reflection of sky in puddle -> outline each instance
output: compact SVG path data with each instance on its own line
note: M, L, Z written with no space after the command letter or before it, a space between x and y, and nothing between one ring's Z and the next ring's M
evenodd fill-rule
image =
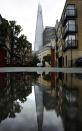
M19 75L16 75L16 79L17 85L17 90L16 89L10 90L12 89L11 87L16 87L16 86L11 86L8 87L9 91L9 93L8 95L6 91L5 94L5 96L7 95L7 97L3 97L3 93L2 91L5 91L5 85L3 89L1 85L1 91L1 104L0 113L2 113L0 117L1 121L0 126L0 131L43 131L64 131L64 127L67 129L70 130L72 125L73 123L68 122L71 121L73 117L75 122L74 125L76 129L77 126L79 121L77 122L78 102L78 97L80 100L81 103L82 89L81 87L82 83L82 79L81 78L79 79L76 77L75 76L73 77L68 74L69 75L65 74L63 76L63 80L58 78L62 75L57 76L53 91L48 85L48 88L39 83L39 85L34 84L34 87L30 84L28 83L28 79L25 78L31 78L24 76L23 77L27 83L27 87L26 90L21 90L25 85L25 83L23 83L23 86L18 86L20 81L20 79L18 81L17 77L21 79L22 80L22 74L20 78ZM21 113L19 110L17 114L15 110L15 113L16 117L14 118L8 118L10 112L12 116L12 114L14 110L13 108L14 108L18 107L16 106L17 102L21 110ZM5 99L9 99L10 98L13 98L14 100L19 99L16 101L14 101L11 99L11 101L6 101ZM9 82L13 84L15 83L14 79L13 79L9 79L12 80ZM16 90L17 92L18 97L15 99L14 97L16 92ZM64 110L64 114L61 115L60 108L61 106L61 108L62 113ZM30 93L29 89L31 89L31 85L32 86L32 93ZM24 91L25 95L23 97L22 91ZM21 104L21 98L23 99L24 97L24 102L23 100ZM65 127L68 125L68 123L70 128L70 129L67 128L69 127ZM79 112L78 118L81 116ZM28 85L30 85L29 88L28 89ZM29 80L30 83L32 81L30 80ZM10 96L13 94L13 97ZM81 107L80 106L80 111L81 111ZM80 93L80 97L79 97L79 93ZM63 107L62 109L62 105L63 103ZM2 108L6 108L2 110ZM21 85L22 82L19 84ZM10 104L6 104L9 103L10 102ZM12 105L15 104L14 106ZM8 107L6 106L9 105ZM55 112L58 111L57 113ZM57 83L57 87L56 85ZM58 116L57 114L58 112Z
M60 116L58 118L57 116L57 112L56 114L55 110L47 111L44 107L44 111L43 122L43 131L64 131L63 124L62 120Z
M21 103L19 102L23 108L21 111L22 112L18 114L17 112L16 114L16 118L12 119L13 118L8 118L3 121L2 122L0 125L0 131L37 131L37 124L36 111L35 100L34 91L34 87L32 87L32 93L27 97L27 101L23 103Z

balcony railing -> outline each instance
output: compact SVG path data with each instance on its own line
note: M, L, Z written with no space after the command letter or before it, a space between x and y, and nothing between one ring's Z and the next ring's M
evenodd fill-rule
M65 27L63 33L63 39L69 34L73 34L77 33L77 25L76 24L74 25L71 24L71 25Z
M62 22L63 26L64 26L67 20L76 18L77 16L77 10L75 9L66 9L66 10L63 17Z
M65 19L67 17L76 17L77 16L76 9L66 9L65 15Z
M65 51L69 49L74 49L78 48L78 41L76 40L68 40L64 43L63 47L63 51Z

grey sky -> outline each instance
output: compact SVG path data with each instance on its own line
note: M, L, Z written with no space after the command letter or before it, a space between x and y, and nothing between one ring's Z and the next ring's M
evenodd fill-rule
M60 19L60 18L63 8L65 1L66 0L0 0L0 12L2 16L3 17L9 20L15 20L18 22L16 23L21 25L23 29L23 33L27 36L27 38L30 42L34 44L35 34L36 23L37 13L38 2L40 1L40 2L42 6L43 15L43 19L44 27L47 26L54 26L55 24L56 19Z

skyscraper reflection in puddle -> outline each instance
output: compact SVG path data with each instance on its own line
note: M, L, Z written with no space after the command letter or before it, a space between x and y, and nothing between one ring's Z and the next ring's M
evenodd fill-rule
M43 73L41 76L36 73L0 73L0 130L3 131L10 130L14 131L18 131L20 128L20 131L24 130L39 131L76 131L82 129L82 101L82 86L81 88L82 83L82 79L81 74L72 74L54 73L52 72L48 74Z
M43 88L43 106L42 111L43 109L43 121L42 119L43 127L43 131L57 130L74 131L80 130L82 127L82 120L81 116L82 112L81 113L82 107L82 101L81 103L82 95L82 90L81 86L82 84L81 75L77 74L68 74L58 73L60 74L54 73L50 73L50 78L48 75L44 77L45 73L43 76L43 78L41 76L41 79L44 79L48 81L47 82L49 81L49 84L47 88L45 85L45 84L44 80L40 80L40 77L39 80L39 87ZM55 127L56 121L60 118L61 123L57 123L59 125L56 125L56 130ZM58 126L61 125L61 127ZM51 85L50 83L51 81ZM54 116L55 114L55 118ZM53 126L52 124L53 122ZM37 82L38 84L38 81Z

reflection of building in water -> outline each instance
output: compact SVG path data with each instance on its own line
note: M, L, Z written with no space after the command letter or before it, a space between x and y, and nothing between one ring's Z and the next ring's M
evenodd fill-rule
M22 108L21 107L18 101L17 102L18 98L20 102L24 102L26 101L26 97L31 93L32 89L31 86L32 88L30 76L22 73L0 73L0 122L5 119L9 117L12 118L16 117L16 113L20 113Z
M35 95L36 105L37 119L38 127L38 131L42 131L43 121L43 109L44 111L43 102L43 91L42 87L38 86L36 86L34 87L35 91Z
M43 74L39 76L38 81L37 79L37 84L38 84L46 89L50 89L53 88L51 89L55 88L56 84L57 73L53 72L46 74L44 71Z
M65 125L65 129L68 131L70 130L71 131L75 131L76 130L78 125L76 124L79 122L78 119L78 102L79 92L78 88L71 88L73 87L70 88L66 86L63 86L64 90L63 91L63 113L62 117L63 115L63 120Z
M52 110L53 109L54 110L56 106L55 95L55 89L51 90L52 89L45 91L44 90L43 97L43 102L46 109L47 110Z
M46 75L44 72L41 76L39 76L37 83L41 86L45 88L45 89L49 89L51 86L51 78L49 74Z
M82 82L81 78L82 79L81 75L75 76L77 75L71 74L67 74L59 73L59 75L57 74L55 75L55 79L52 77L53 80L49 79L52 81L53 81L52 84L53 86L53 83L55 88L49 88L45 89L43 85L43 90L41 90L41 87L36 87L36 105L37 114L39 114L37 118L39 125L39 129L42 129L42 127L41 125L45 126L44 125L45 120L43 118L43 111L44 111L44 116L45 116L45 110L47 111L48 112L52 110L55 111L58 118L61 117L62 119L65 131L80 131L81 127L82 128L81 124L82 126L82 119L82 88L81 89ZM37 96L37 89L40 88ZM39 109L40 107L41 104L41 109ZM43 108L44 105L44 110L43 109ZM40 98L40 103L39 101ZM51 75L53 76L53 74ZM42 113L42 117L41 115ZM43 128L44 130L44 127Z
M81 86L82 84L82 80L78 78L75 74L64 74L64 78L63 80L59 80L58 90L57 88L58 96L60 102L62 98L61 108L62 106L62 111L61 115L64 123L65 130L67 131L71 130L69 131L73 131L80 130L82 128L81 124L82 125L82 101L81 102L82 98L82 90ZM60 82L61 81L63 82ZM61 96L63 97L60 97Z
M51 79L51 88L55 88L56 85L57 73L53 72L50 73Z

